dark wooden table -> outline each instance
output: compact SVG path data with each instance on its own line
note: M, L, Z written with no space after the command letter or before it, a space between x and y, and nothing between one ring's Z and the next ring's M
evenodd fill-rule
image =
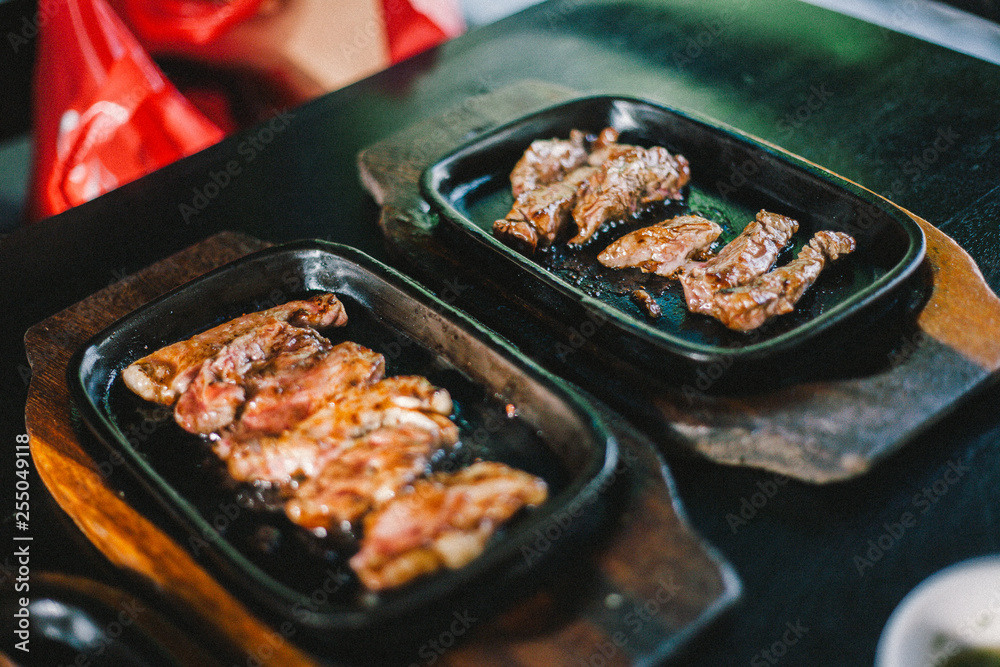
M236 230L270 242L317 237L353 245L379 258L390 259L376 225L379 209L359 182L355 158L361 149L478 95L530 78L585 92L638 96L708 116L768 140L867 187L921 216L957 240L975 259L993 290L1000 288L1000 70L994 65L792 0L582 2L547 2L310 104L87 204L19 232L0 243L3 327L0 438L6 489L12 488L14 446L21 432L29 371L21 338L28 327L119 279L221 230ZM957 560L1000 551L1000 390L988 387L859 480L823 486L802 484L751 470L718 465L665 448L684 508L693 525L732 564L743 583L742 601L687 644L671 665L777 664L816 665L871 665L880 630L900 599L925 577ZM32 487L32 570L130 587L51 502L36 477ZM3 491L1 575L8 586L14 575L12 493ZM766 503L746 513L749 498L766 491ZM894 529L906 512L916 519L901 532Z

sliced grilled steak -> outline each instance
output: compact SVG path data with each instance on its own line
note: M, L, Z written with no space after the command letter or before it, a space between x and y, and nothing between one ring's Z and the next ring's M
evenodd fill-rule
M608 126L596 138L584 136L579 130L572 130L569 140L554 139L534 141L511 173L512 192L516 201L506 217L493 223L493 234L506 244L525 254L533 254L537 249L552 245L568 226L577 200L588 181L604 163L637 148L630 145L617 143L618 132Z
M689 311L711 314L714 293L720 290L746 284L769 270L774 264L778 255L798 229L799 223L793 219L762 210L757 215L734 240L729 243L714 257L704 262L689 264L680 277Z
M633 147L621 154L613 155L592 174L580 191L571 215L577 228L576 233L567 243L574 245L581 245L587 242L605 222L621 220L638 212L643 206L666 199L681 199L682 189L690 179L690 169L687 160L681 155L674 156L663 147L655 146L651 148Z
M730 329L748 331L758 327L771 318L791 311L805 292L818 278L826 263L853 251L855 247L854 238L841 232L819 231L791 262L754 279L748 284L717 291L710 302L710 307L701 310L718 319Z
M570 172L564 179L520 194L505 219L495 221L493 227L494 235L506 244L525 254L532 254L540 247L546 247L554 243L569 223L579 190L596 171L597 167L585 165Z
M610 268L636 267L645 272L670 277L675 276L690 259L707 249L718 237L723 230L715 223L699 216L684 215L627 233L612 243L598 255L597 259L601 264Z

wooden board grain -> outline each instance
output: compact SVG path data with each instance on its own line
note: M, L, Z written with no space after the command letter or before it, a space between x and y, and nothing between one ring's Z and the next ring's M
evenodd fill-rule
M582 554L570 570L541 584L538 592L493 619L476 619L462 636L448 635L449 627L422 645L383 658L389 647L373 647L374 664L413 664L433 655L437 665L511 665L527 667L595 661L609 665L653 664L671 653L685 640L735 602L741 588L733 571L688 527L675 502L670 476L656 447L621 418L609 412L604 416L620 444L622 460L615 487L621 512L592 553ZM250 604L220 585L185 545L185 541L163 512L150 508L121 477L127 474L95 446L75 415L65 376L72 353L104 327L154 298L200 274L262 247L261 241L224 232L118 282L31 328L24 338L33 373L26 413L32 456L39 475L56 500L86 536L123 574L123 579L138 578L167 598L174 612L189 618L229 654L241 654L250 665L328 665L341 660L335 648L299 645L294 629L259 617ZM560 538L557 531L539 535L534 548L545 550L547 541Z
M580 334L530 299L506 289L502 278L469 266L461 251L449 246L436 231L438 215L420 195L420 176L426 168L482 132L546 107L580 96L573 91L537 82L526 81L466 101L461 107L424 121L363 151L358 158L362 181L382 208L381 228L393 253L431 288L453 291L458 305L507 337L552 371L596 394L665 447L679 447L723 464L753 466L816 484L843 481L862 474L953 409L958 403L995 378L1000 367L1000 300L989 288L972 258L946 235L912 213L905 211L924 230L927 246L924 273L928 295L908 332L902 333L876 371L830 380L805 382L737 397L658 382L643 370L585 343L571 356L552 354L557 346L577 348L571 336Z

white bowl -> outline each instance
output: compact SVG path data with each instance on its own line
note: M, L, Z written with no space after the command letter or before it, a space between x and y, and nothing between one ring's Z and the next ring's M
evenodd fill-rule
M963 649L990 648L1000 652L1000 555L969 559L948 567L927 578L906 595L891 615L878 642L875 667L941 667L953 656Z

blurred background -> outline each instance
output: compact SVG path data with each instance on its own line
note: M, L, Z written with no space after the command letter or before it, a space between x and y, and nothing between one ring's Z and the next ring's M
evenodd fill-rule
M31 181L33 141L32 88L38 48L38 31L53 3L65 0L0 0L0 32L4 37L4 45L0 49L0 84L5 93L0 102L0 236L25 223L27 194ZM906 33L1000 65L1000 0L803 0L897 31ZM357 70L319 75L291 96L265 92L259 81L241 74L233 74L228 62L221 62L226 74L220 78L217 71L200 67L202 51L194 50L177 52L165 49L152 55L173 83L177 83L185 93L198 94L206 77L222 84L231 103L231 126L222 128L228 132L260 120L272 110L345 85L389 64L375 59ZM501 20L541 0L454 0L465 24L453 26L453 35ZM335 4L314 6L342 8L351 3L339 1ZM309 42L304 42L307 53L299 59L309 65ZM230 60L248 57L236 50L229 55ZM109 0L110 5L117 8L128 0ZM261 7L280 5L282 0L274 0ZM323 60L318 54L314 61L321 67ZM338 25L339 34L346 34L342 26ZM251 35L251 39L261 40L260 35ZM220 51L215 44L212 56Z

